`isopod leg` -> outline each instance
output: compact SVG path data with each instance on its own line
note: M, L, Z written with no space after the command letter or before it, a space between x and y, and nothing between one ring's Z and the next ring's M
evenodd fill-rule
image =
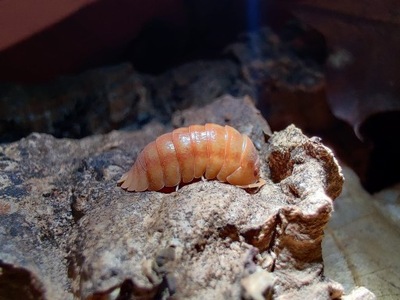
M130 172L126 172L117 182L118 185L120 185L124 183L128 177L129 173Z
M241 185L243 186L238 185L238 187L245 189L251 189L260 188L266 184L266 181L264 179L260 178L259 179L257 182L251 184L245 185Z

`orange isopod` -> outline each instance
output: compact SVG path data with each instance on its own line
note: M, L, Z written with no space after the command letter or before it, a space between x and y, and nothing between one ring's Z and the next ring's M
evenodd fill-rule
M252 142L247 135L241 134L235 129L229 126L223 126L208 123L204 125L195 125L179 128L160 136L144 148L138 156L136 161L130 170L122 176L118 182L124 190L133 191L143 191L147 190L158 191L165 187L171 187L178 186L181 182L188 183L203 176L207 179L216 179L222 182L226 182L244 188L253 188L262 186L265 182L259 175L260 162L258 154Z

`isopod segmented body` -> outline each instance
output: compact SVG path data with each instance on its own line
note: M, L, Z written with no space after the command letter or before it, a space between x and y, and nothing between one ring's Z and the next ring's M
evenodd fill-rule
M141 151L132 167L118 182L122 188L131 191L143 191L148 190L157 191L165 187L173 187L178 185L182 182L186 183L203 176L207 179L215 179L245 188L263 186L259 173L260 162L258 154L252 142L247 135L241 134L235 129L229 126L222 126L215 124L205 124L179 128L160 136L154 141L150 143Z

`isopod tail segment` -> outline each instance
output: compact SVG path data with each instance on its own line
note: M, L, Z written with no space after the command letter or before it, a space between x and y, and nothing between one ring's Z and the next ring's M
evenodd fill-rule
M139 154L135 162L129 171L122 176L118 183L124 189L128 191L158 191L166 187L174 187L182 183L188 183L197 178L216 179L246 189L252 189L259 188L265 184L265 180L260 178L260 161L257 151L248 136L241 134L235 129L229 126L222 126L215 124L209 123L204 125L195 125L179 128L169 133L163 134L154 141L148 144Z

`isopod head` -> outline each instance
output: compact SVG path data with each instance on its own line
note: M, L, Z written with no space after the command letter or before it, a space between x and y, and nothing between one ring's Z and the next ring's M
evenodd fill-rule
M260 176L260 162L258 154L254 146L249 137L243 134L242 137L243 137L242 154L240 167L236 169L233 173L226 177L226 181L231 184L244 188L249 188L254 184L258 183Z

